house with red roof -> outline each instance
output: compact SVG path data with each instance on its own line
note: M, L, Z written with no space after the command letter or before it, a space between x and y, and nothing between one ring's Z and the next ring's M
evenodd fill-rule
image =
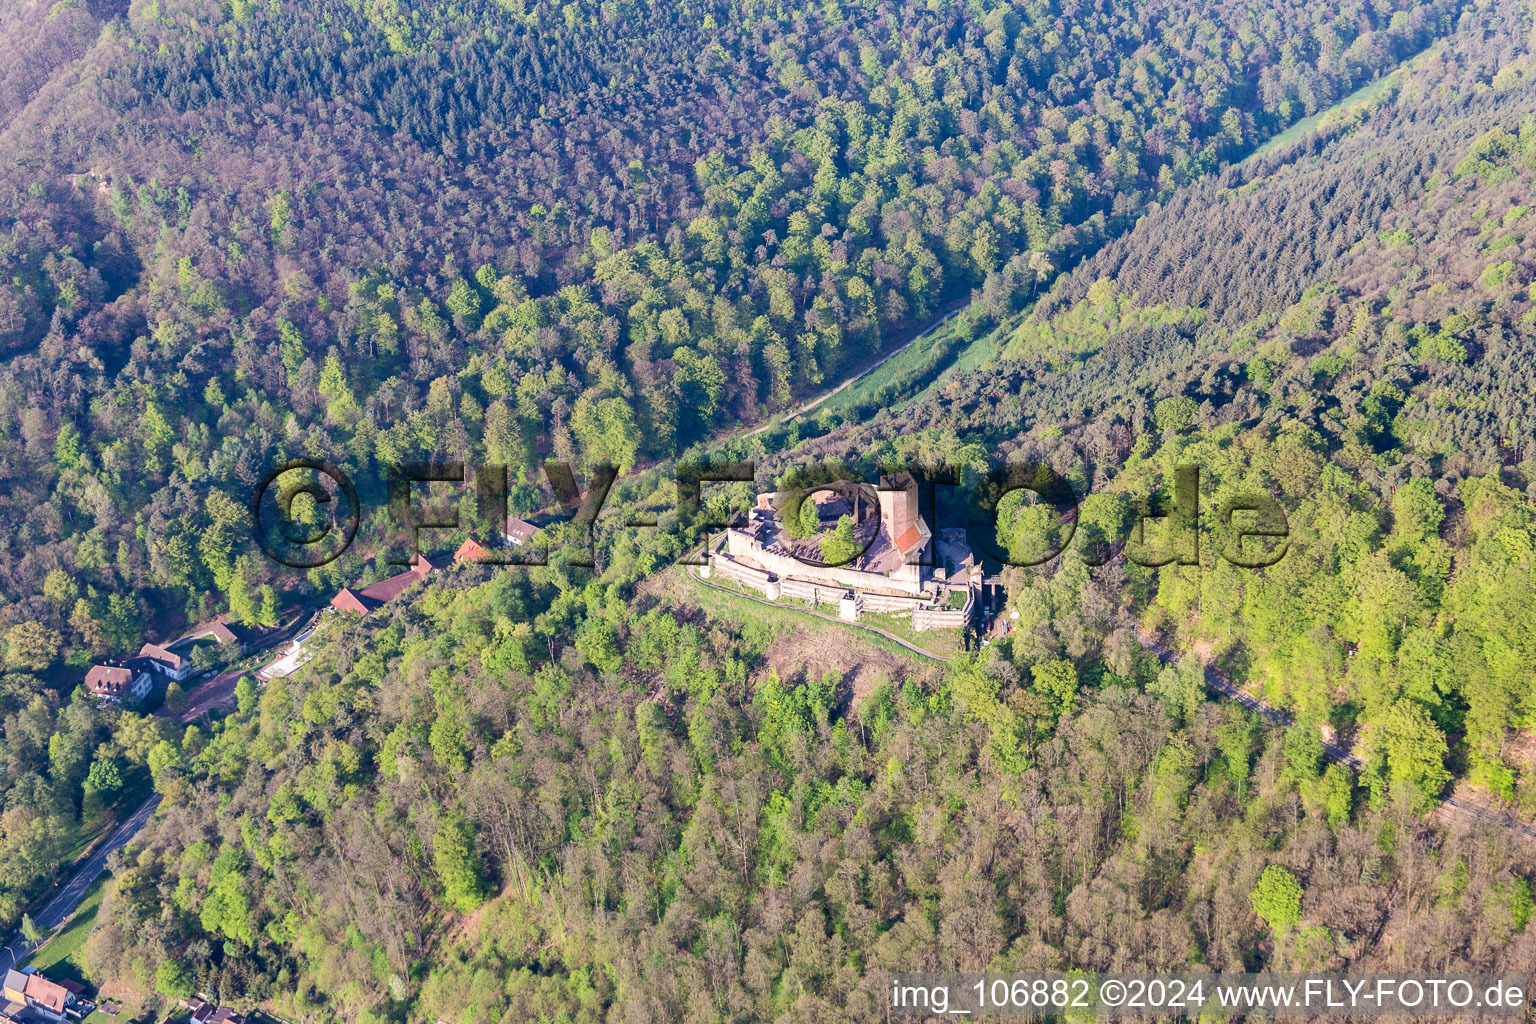
M31 967L6 970L0 993L0 1019L20 1024L31 1024L81 1019L83 1007L76 1005L85 989L73 981L56 982Z
M146 642L138 653L138 658L148 662L152 669L170 680L179 681L183 680L193 672L193 666L190 658L170 648Z
M63 1016L71 997L67 989L39 973L35 973L29 976L24 990L29 1006L37 1007L59 1017Z
M331 608L364 617L376 609L396 599L409 587L425 579L436 567L423 555L417 554L411 560L410 567L406 571L362 588L344 588L332 598Z
M99 698L110 701L119 701L126 697L141 701L153 688L153 670L145 660L137 658L124 662L107 662L93 666L85 675L84 684L88 692Z
M511 556L496 554L494 545L521 547L530 543L539 532L540 526L514 515L509 515L499 536L488 543L483 543L472 537L465 540L453 556L455 562L509 564Z
M453 558L454 563L465 562L476 563L489 560L492 556L491 550L471 537L466 539L454 553Z

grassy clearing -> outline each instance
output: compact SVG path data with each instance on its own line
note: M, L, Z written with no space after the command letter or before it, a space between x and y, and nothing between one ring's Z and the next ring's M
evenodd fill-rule
M104 894L108 873L103 871L87 889L81 903L72 918L29 958L28 963L56 980L66 978L90 985L84 972L83 945L95 926L96 916Z
M1360 109L1391 98L1396 89L1406 84L1406 78L1440 48L1433 47L1406 60L1394 70L1359 88L1332 106L1300 120L1256 149L1249 159L1280 151L1334 120L1339 120Z
M112 1016L100 1007L84 1018L81 1024L124 1024L137 1020L150 1021L159 1019L165 1004L157 998L145 998L137 996L131 996L121 1001L122 1008L118 1014ZM117 1001L123 997L114 996L112 1000Z
M1398 72L1394 71L1358 89L1333 106L1303 118L1270 139L1253 152L1249 158L1259 157L1283 150L1333 120L1344 116L1356 108L1372 104L1386 93Z
M948 370L931 387L950 376L959 373L973 371L980 368L997 356L998 352L996 341L998 329L993 329L978 338L969 346L962 351Z
M856 409L861 405L875 400L881 389L891 385L898 385L906 378L923 372L925 362L953 342L954 322L950 321L914 343L844 390L830 397L808 415L813 418L826 412L845 414Z
M883 407L900 408L925 389L952 366L973 345L957 332L957 321L965 311L961 310L955 317L935 328L847 387L828 398L800 419L813 422L824 416L850 420L867 418Z
M855 632L860 639L884 651L910 659L918 657L912 651L893 641L856 624L816 618L801 613L802 609L809 610L809 604L788 598L771 605L757 603L746 590L728 580L711 580L728 591L704 585L686 573L679 573L689 600L710 615L731 621L750 620L770 626L776 631L801 630ZM938 657L949 658L960 651L960 631L937 630L920 633L913 631L908 620L867 613L861 617L861 622L887 631ZM823 605L819 610L823 614L836 615L836 606Z
M999 351L997 339L1000 330L1007 330L1006 326L992 329L977 338L961 350L952 363L916 394L892 407L897 411L919 403L959 374L978 370L998 357Z
M961 630L938 629L919 632L912 628L910 618L869 612L864 612L860 618L861 622L882 629L934 654L950 659L963 652Z

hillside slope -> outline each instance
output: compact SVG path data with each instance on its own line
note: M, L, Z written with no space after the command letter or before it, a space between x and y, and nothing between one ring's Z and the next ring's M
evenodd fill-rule
M1524 814L1536 807L1528 673L1536 648L1523 612L1536 596L1536 475L1503 428L1529 430L1528 389L1504 384L1528 356L1531 269L1519 197L1530 195L1529 13L1489 5L1463 17L1442 52L1367 118L1194 185L1060 282L1030 316L989 341L1001 358L953 377L905 411L822 430L815 422L734 442L724 454L757 458L761 484L817 460L944 459L975 479L996 454L1048 463L1080 489L1079 542L1114 541L1179 463L1201 466L1206 510L1245 488L1277 495L1290 521L1292 552L1269 570L1242 572L1213 556L1227 540L1206 517L1201 567L1088 566L1078 555L1005 575L1019 630L945 666L882 664L883 682L822 661L818 621L764 613L665 568L699 533L658 470L620 481L598 529L598 571L573 568L568 548L535 571L456 568L364 623L334 618L305 670L247 695L213 735L179 740L157 776L170 805L108 897L90 955L103 975L149 980L157 960L187 965L164 982L245 993L309 1020L883 1020L886 972L919 969L1511 970L1532 961L1532 849L1515 832L1484 822L1437 823L1426 814L1454 784ZM1232 703L1205 699L1204 654L1302 723L1284 733ZM1166 669L1136 641L1138 623L1197 653ZM1043 520L1026 505L1001 519L1001 544L1026 548ZM1294 882L1294 905L1277 913L1260 895L1266 877ZM1323 758L1325 734L1360 757L1359 773ZM640 508L661 513L657 530L624 527Z
M1206 487L1203 568L1118 577L1114 564L1102 571L1112 586L1128 585L1134 607L1214 652L1278 703L1357 741L1386 779L1392 775L1383 737L1412 718L1414 735L1447 748L1449 771L1536 811L1536 708L1524 669L1536 656L1536 637L1512 609L1532 596L1530 548L1536 418L1530 367L1536 352L1536 251L1528 204L1536 178L1536 88L1521 15L1491 9L1464 17L1458 34L1372 113L1305 141L1294 152L1252 160L1185 191L1063 279L1024 322L989 340L1003 355L983 370L957 376L900 416L905 438L890 439L895 420L880 416L805 444L822 456L975 456L946 438L964 438L1020 461L1045 462L1094 495L1088 534L1123 532L1136 502L1170 479L1175 463L1200 465ZM1292 555L1271 570L1244 576L1217 556L1225 541L1213 521L1225 497L1255 487L1282 497L1294 527ZM1435 765L1426 777L1444 783L1446 768Z

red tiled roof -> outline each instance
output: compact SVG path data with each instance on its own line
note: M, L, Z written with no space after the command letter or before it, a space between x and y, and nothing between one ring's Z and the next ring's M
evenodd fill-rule
M363 616L367 615L370 610L357 593L349 588L344 588L332 598L331 605L338 610L350 612Z
M413 557L410 568L404 572L354 591L346 587L333 598L331 604L335 608L365 616L376 606L390 602L397 598L411 585L425 578L435 567L426 557L419 554Z
M146 642L141 648L138 657L147 658L158 663L163 664L174 670L182 667L188 661L182 655L163 647Z
M489 549L479 543L472 538L468 538L462 543L453 556L454 562L471 561L479 561L484 555L489 554Z
M87 673L84 680L86 687L90 692L100 695L118 696L124 689L134 681L135 673L127 667L111 665L95 665Z
M387 603L398 597L410 586L419 581L422 577L413 569L369 585L361 589L360 594L363 598L380 603Z
M60 985L39 974L31 974L26 984L25 993L29 1000L42 1005L62 1015L66 1004L68 995L67 990Z
M904 555L920 544L923 536L915 523L908 526L894 542L896 548Z

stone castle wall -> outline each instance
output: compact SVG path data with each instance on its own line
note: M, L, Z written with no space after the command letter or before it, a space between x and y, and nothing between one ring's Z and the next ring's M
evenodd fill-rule
M916 596L866 592L856 587L833 586L811 580L783 576L741 561L726 552L714 552L709 559L710 573L738 583L775 600L785 597L810 602L817 605L837 605L843 618L856 619L860 611L887 614L910 614L914 630L963 628L973 614L976 590L969 591L967 603L962 609L926 607L928 599ZM857 594L852 613L842 606L842 599L849 589ZM855 577L874 575L854 572ZM754 547L753 558L759 555Z
M747 558L784 580L792 577L799 580L809 580L822 585L859 590L894 590L916 597L922 593L922 583L915 578L917 566L903 566L906 571L889 576L846 568L815 566L785 555L779 555L763 550L745 532L730 529L727 533L727 552L735 559Z

